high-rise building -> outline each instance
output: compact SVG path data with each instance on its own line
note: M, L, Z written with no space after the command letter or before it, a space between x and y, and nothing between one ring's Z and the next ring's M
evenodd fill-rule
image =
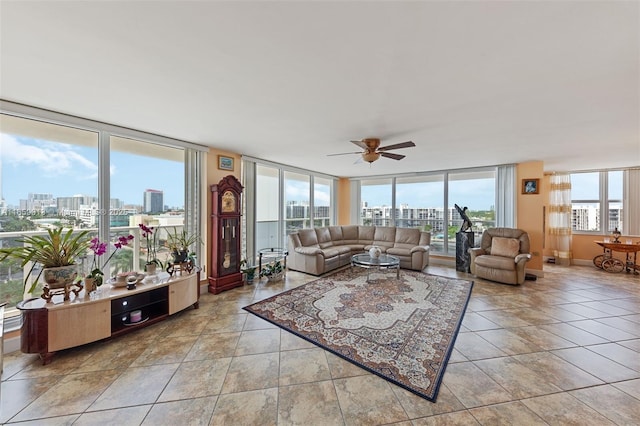
M162 213L164 204L163 199L163 191L156 190L152 189L146 189L143 195L143 209L144 213Z
M75 216L82 206L91 206L95 204L97 206L98 199L94 196L84 195L80 194L78 195L74 195L70 197L56 197L57 210L59 214L65 216L70 215Z
M32 212L40 212L44 213L46 210L53 211L57 210L56 201L51 193L28 193L28 198L27 200L20 200L21 209L28 210ZM25 202L23 207L23 201Z

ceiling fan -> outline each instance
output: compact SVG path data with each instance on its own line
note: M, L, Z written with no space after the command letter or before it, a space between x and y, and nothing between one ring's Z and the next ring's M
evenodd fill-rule
M415 147L415 142L409 141L380 147L380 138L367 138L357 141L350 141L365 151L331 154L327 156L332 156L354 154L361 154L364 161L371 163L377 160L382 156L390 159L399 160L403 159L406 155L402 155L388 152L387 151L404 148Z

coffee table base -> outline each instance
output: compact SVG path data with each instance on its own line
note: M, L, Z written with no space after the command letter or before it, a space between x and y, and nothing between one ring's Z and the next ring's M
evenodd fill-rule
M378 259L373 259L369 256L365 254L351 256L351 267L355 266L367 269L367 277L366 282L370 283L370 275L371 269L379 269L377 271L395 269L396 271L396 279L399 279L400 265L399 260L397 257L385 255Z

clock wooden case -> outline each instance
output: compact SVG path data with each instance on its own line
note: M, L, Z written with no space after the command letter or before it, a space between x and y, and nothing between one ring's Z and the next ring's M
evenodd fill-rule
M243 285L242 274L240 270L241 252L241 196L243 187L233 175L225 176L218 184L211 185L212 205L211 230L212 244L209 282L208 291L215 294Z

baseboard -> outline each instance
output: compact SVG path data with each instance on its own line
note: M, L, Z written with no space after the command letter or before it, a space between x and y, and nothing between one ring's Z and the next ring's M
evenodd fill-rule
M572 259L571 265L583 266L594 266L593 260L589 259Z
M21 339L19 335L15 337L9 338L5 338L4 341L3 346L3 350L4 354L6 354L20 350L21 343Z
M456 258L435 256L431 255L429 258L429 264L432 265L444 266L455 267L456 265L455 259Z
M592 266L593 264L593 260L591 259L571 259L571 265L580 266ZM544 263L554 264L558 264L555 257L551 256L546 256L542 259ZM549 260L550 259L553 261L549 262Z

